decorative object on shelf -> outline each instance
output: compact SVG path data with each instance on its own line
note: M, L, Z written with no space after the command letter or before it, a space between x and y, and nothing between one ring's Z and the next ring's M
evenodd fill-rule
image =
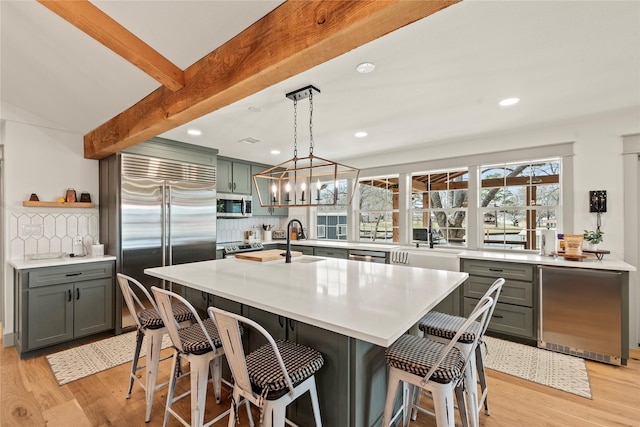
M31 193L29 200L30 201L39 201L39 199L36 193Z
M77 201L76 197L76 193L74 189L68 189L66 192L66 202L68 203L72 203Z
M591 246L587 250L598 251L598 244L603 241L603 234L605 233L598 228L594 231L590 230L584 230L584 241Z
M570 256L580 257L582 254L582 246L584 238L584 234L570 234L564 233L565 249L565 253L567 257Z
M359 170L339 163L321 158L314 155L313 124L313 95L321 93L318 89L310 85L285 95L294 102L294 149L293 158L252 176L258 193L260 205L264 207L288 207L331 206L346 205L350 204L358 182ZM309 98L309 133L310 137L309 156L299 158L297 151L297 106L298 100ZM338 197L344 193L347 197Z
M83 202L90 203L91 201L91 197L89 193L85 192L83 192L82 194L81 192L80 200L78 201Z

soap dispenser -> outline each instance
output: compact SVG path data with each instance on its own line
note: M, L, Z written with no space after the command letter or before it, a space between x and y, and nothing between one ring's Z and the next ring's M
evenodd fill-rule
M72 247L72 252L73 256L82 256L84 255L84 251L83 242L81 236L78 235L73 238Z

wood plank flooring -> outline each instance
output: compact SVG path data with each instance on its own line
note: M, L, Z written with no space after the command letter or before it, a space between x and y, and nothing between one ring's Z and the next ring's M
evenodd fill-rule
M161 426L166 395L166 387L156 392L151 421L144 424L144 391L136 384L130 399L125 398L130 365L126 364L59 387L44 356L21 361L13 347L1 347L0 352L0 427L45 426L49 427L120 426ZM633 350L628 367L617 367L588 361L587 365L593 396L592 400L583 398L497 372L488 369L490 416L480 415L481 426L491 427L538 426L577 426L584 427L607 426L623 426L640 427L640 350ZM229 401L225 399L217 406L211 392L205 420L228 409ZM435 419L425 414L420 414L411 427L435 427ZM169 376L170 362L161 362L161 379ZM185 399L185 403L175 407L187 416L189 409L189 399ZM240 415L240 427L249 426L244 411ZM168 426L180 426L178 422L172 418ZM258 414L254 412L254 420L258 421ZM217 425L227 425L225 420ZM189 387L186 380L182 387ZM328 427L348 427L344 426L323 426Z

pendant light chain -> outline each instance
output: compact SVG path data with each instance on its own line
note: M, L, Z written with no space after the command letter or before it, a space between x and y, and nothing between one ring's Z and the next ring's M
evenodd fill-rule
M297 99L294 98L294 148L294 158L297 158Z
M313 91L309 91L309 106L310 104L309 122L310 145L309 152L311 157L313 154L314 145L313 132Z

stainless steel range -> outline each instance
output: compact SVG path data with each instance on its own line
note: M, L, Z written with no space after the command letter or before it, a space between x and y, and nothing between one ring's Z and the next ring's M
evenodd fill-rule
M227 258L232 257L236 254L246 252L260 251L264 249L262 243L258 242L254 242L252 243L232 243L228 244L223 247L223 258Z

